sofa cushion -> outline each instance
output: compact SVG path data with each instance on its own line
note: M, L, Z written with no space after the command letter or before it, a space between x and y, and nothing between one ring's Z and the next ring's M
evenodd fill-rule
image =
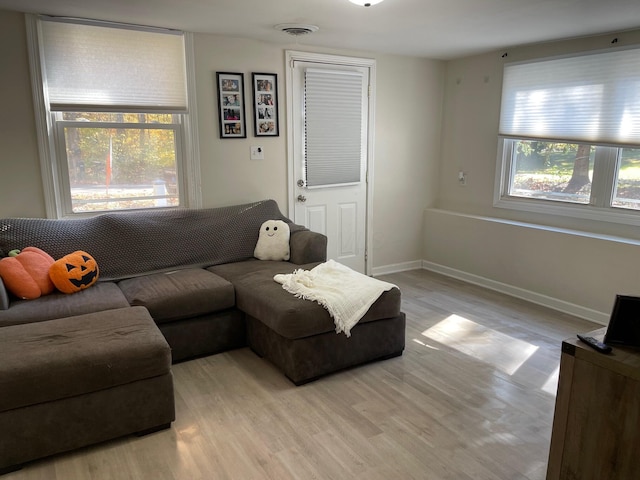
M272 276L279 273L289 273L298 268L303 268L307 269L317 265L316 263L305 265L295 265L285 261L266 261L254 259L249 260L218 265L207 268L207 270L227 280L233 284L237 281L249 274L257 272L266 272Z
M147 275L120 281L118 285L131 306L143 306L147 308L156 322L160 323L173 321L219 311L235 306L235 297L233 285L229 282L215 274L206 270L197 268L178 270L170 272Z
M127 308L117 309L25 325L17 325L1 328L0 340L0 411L2 411L92 392L170 373L171 358L169 346L145 308Z
M311 264L300 266L288 264L287 262L275 262L250 261L213 267L209 269L233 282L236 293L236 306L248 315L257 319L284 338L291 339L305 338L314 335L335 331L335 323L327 311L319 303L298 298L284 290L281 285L273 280L273 276L278 273L291 273L297 268L310 269L318 264ZM394 317L400 314L401 295L399 289L395 288L383 293L371 307L359 323ZM263 264L261 268L250 268L253 263Z
M117 308L128 307L129 303L115 283L108 282L99 282L91 288L72 294L55 293L32 300L13 300L10 304L10 308L6 310L0 310L0 327L11 325L30 323L78 315Z

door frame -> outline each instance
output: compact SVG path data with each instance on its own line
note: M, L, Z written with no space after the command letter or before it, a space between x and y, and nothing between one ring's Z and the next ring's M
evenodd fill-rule
M287 112L287 182L288 216L292 216L295 210L294 169L294 157L293 120L293 70L295 61L317 63L329 66L333 65L363 67L369 68L368 104L367 154L365 167L366 173L365 177L366 191L365 220L365 274L371 275L373 261L372 256L373 233L372 223L373 189L374 147L375 115L375 106L376 60L371 58L353 57L291 50L286 50L286 90Z

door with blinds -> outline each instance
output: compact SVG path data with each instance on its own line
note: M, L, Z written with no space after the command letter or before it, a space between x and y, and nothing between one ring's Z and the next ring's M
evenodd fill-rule
M295 60L290 62L291 74L290 146L292 151L290 155L291 189L294 221L328 237L328 257L363 273L367 273L367 166L369 155L369 100L370 70L368 66Z

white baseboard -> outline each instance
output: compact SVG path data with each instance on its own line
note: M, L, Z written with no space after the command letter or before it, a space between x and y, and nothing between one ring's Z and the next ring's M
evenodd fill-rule
M422 268L496 291L565 313L597 323L601 325L607 325L609 320L609 314L601 312L545 295L500 282L495 281L490 279L427 261L422 261Z
M373 268L373 277L388 274L417 269L424 269L496 291L565 313L602 325L607 325L609 320L609 313L604 313L552 297L510 285L456 269L431 262L423 260L402 263Z
M415 260L417 261L405 262L397 264L393 264L380 267L376 267L372 268L372 276L376 277L376 276L406 271L419 269L423 269L423 261L419 260Z

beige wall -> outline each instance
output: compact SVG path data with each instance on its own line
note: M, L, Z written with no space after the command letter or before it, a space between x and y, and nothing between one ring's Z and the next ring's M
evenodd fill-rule
M414 58L382 56L378 58L377 84L378 88L376 120L373 222L373 251L374 273L404 268L407 262L414 262L423 258L423 209L435 204L438 189L442 103L443 70L438 63Z
M24 15L17 13L0 11L0 103L2 110L0 117L0 217L18 216L39 217L46 215L45 210L36 135L26 42Z
M493 198L497 158L499 112L500 108L502 68L504 62L605 48L609 48L614 35L610 35L510 49L448 62L445 80L444 112L441 161L437 210L426 210L424 256L429 268L448 270L452 274L503 290L600 321L607 320L616 293L640 294L640 228L630 226L562 217L545 217L536 214L493 208ZM618 35L618 46L640 43L640 30ZM467 172L467 185L459 186L457 178L459 168ZM600 234L598 238L587 238L579 232ZM508 224L495 219L526 223L531 225ZM556 227L559 231L536 228L536 225Z
M285 212L287 203L286 113L284 75L284 52L282 47L238 38L199 34L195 38L196 90L200 144L203 206L208 207L244 203L266 198L274 198ZM245 91L245 106L247 139L220 139L217 114L216 81L216 71L244 73ZM278 73L278 91L280 98L280 137L254 137L252 119L251 72ZM250 160L250 148L253 144L264 147L265 159L260 161Z
M201 188L204 207L223 206L269 198L276 199L285 214L287 209L287 152L285 86L285 50L300 50L300 45L262 43L247 39L196 33L194 40L196 72L196 90L201 162ZM372 224L374 240L372 252L373 267L420 261L423 249L423 211L435 202L438 174L439 142L443 92L444 62L416 58L356 52L322 50L323 53L369 57L377 59L377 87L376 128ZM0 131L0 218L10 216L45 216L30 86L24 19L21 14L0 11L0 26L2 30L2 75L0 82L0 100L4 109ZM240 72L245 74L245 92L250 103L251 72L270 72L278 74L280 101L280 137L253 137L251 103L246 104L248 138L220 140L217 115L215 77L217 71ZM251 145L262 145L265 151L265 160L250 161Z

